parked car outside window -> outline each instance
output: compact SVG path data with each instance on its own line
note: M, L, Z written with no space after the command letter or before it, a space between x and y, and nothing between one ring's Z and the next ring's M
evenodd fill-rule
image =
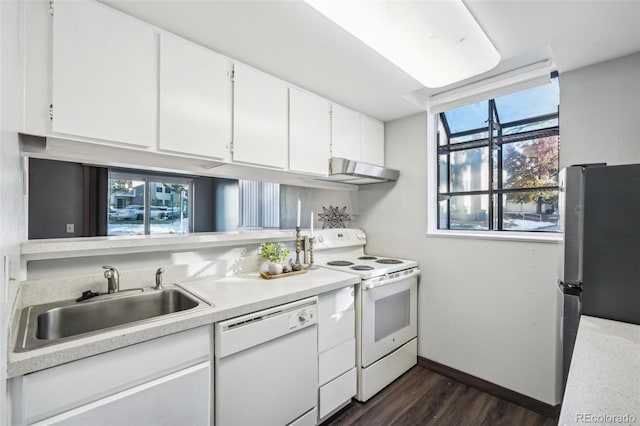
M116 209L113 218L124 220L144 220L144 206L140 205L130 205L124 208ZM167 212L165 207L157 206L150 206L150 219L163 219L167 217Z

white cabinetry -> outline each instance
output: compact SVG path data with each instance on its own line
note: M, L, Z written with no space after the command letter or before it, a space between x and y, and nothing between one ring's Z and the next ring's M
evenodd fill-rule
M47 148L49 154L60 159L136 168L148 166L198 173L203 165L208 169L222 162L236 163L225 176L236 178L246 176L266 180L278 174L264 168L321 176L328 175L328 159L332 156L384 165L383 124L361 114L316 96L251 67L237 63L203 47L93 0L34 0L22 2L22 70L23 80L20 128L21 133L53 138ZM192 157L205 159L205 164L191 162ZM295 181L304 182L304 176L294 176ZM333 113L327 117L327 109Z
M333 157L339 157L354 160L359 160L361 155L360 148L360 115L358 112L348 109L336 104L332 104L332 134L331 151Z
M384 166L384 124L379 121L361 114L361 142L360 146L361 150L361 155L360 160L366 163Z
M288 93L287 86L284 82L253 68L239 64L234 64L234 110L233 161L283 169L288 166Z
M331 151L333 157L338 157L365 162L366 163L384 166L384 124L377 120L336 104L332 104L332 134Z
M53 132L125 143L151 148L155 142L157 103L157 36L152 27L96 2L56 0L54 4L53 29L53 119L52 128Z
M199 395L189 396L189 392L205 392L210 385L211 370L210 363L202 363L197 365L94 402L37 423L37 425L63 425L68 426L75 425L79 426L90 425L95 426L130 425L162 425L171 426L180 424L199 425L210 425L209 401Z
M355 328L354 287L349 287L319 296L318 301L318 347L319 419L323 420L340 408L347 404L356 393L357 379L355 367Z
M329 101L309 93L290 87L289 92L289 170L327 176L328 170L328 162L330 155L331 126Z
M211 387L212 373L211 366L212 330L209 325L116 350L12 379L10 383L12 398L12 424L20 425L27 424L139 424L172 425L178 424L209 425L211 417Z
M232 92L230 73L232 65L226 58L191 42L167 33L162 33L160 39L159 115L159 149L195 155L226 159L231 138Z

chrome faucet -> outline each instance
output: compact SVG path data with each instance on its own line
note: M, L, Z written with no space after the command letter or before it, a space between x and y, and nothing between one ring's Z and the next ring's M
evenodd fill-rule
M162 274L164 273L164 269L162 268L158 268L156 272L155 279L155 285L154 289L157 290L161 290L163 289L162 280Z
M108 282L108 293L110 294L119 292L119 273L117 269L112 266L106 265L101 267L105 269L104 276Z

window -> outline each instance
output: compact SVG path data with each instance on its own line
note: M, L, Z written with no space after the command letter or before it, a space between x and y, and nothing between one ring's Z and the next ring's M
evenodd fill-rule
M109 176L109 208L107 226L107 235L132 235L155 234L186 233L191 230L190 213L190 199L189 195L193 193L193 181L189 178L137 174L125 172L118 172L110 171Z
M559 125L558 105L559 101L558 79L556 74L549 84L447 111L438 114L437 141L438 166L437 177L438 229L557 232Z

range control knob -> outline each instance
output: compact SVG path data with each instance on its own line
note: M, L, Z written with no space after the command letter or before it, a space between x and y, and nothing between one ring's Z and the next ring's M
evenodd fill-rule
M366 234L363 232L358 232L356 236L359 240L365 240L366 238Z
M317 242L323 242L324 238L322 235L317 235L316 238Z
M308 319L308 315L306 311L302 311L298 313L298 319L300 323L304 323Z

